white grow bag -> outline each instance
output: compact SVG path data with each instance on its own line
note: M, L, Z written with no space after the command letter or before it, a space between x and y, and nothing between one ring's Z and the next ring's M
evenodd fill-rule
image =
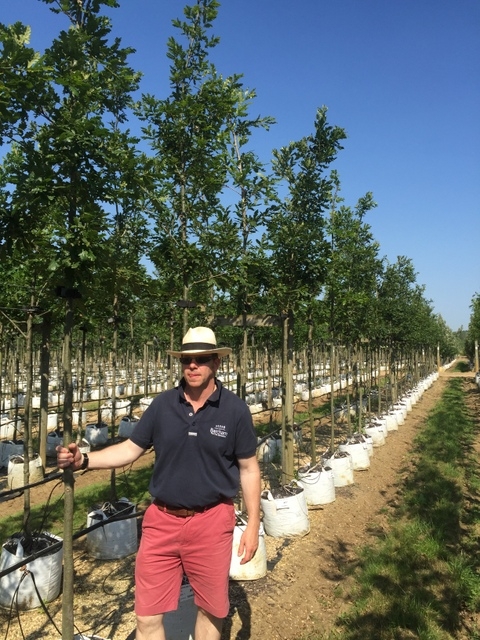
M397 421L399 426L403 425L407 416L407 407L405 403L400 402L396 404L395 404L393 408L393 409L396 413Z
M52 429L50 428L56 429L58 425L58 414L56 413L49 413L47 419L47 429Z
M366 443L355 437L351 437L343 444L339 445L339 450L349 453L352 459L353 470L366 470L370 468L370 457L368 452L368 448Z
M262 442L262 438L258 437L257 442L256 457L260 462L269 463L273 461L276 455L280 448L280 442L282 441L274 437L270 437Z
M24 455L15 454L10 456L8 464L8 485L9 489L14 489L21 488L25 485L24 478ZM44 471L41 459L37 453L35 453L33 458L29 462L29 485L43 480L44 475Z
M15 436L15 422L2 415L2 418L0 424L0 439L4 440L5 439L12 440Z
M386 441L384 431L382 427L378 425L370 425L365 428L365 432L372 440L373 447L379 447L384 445Z
M86 542L87 551L93 558L106 560L123 558L137 551L137 521L135 517L110 522L87 533ZM114 503L106 503L99 509L91 511L87 517L87 528L114 515L128 515L135 512L135 505L126 499L125 497Z
M387 438L389 433L387 427L387 422L385 416L381 416L380 418L374 417L368 426L374 426L382 430L385 439Z
M398 427L399 425L397 420L397 416L395 412L389 412L386 416L386 421L387 431L390 432L394 431L398 431Z
M405 395L405 396L401 398L401 401L404 402L407 410L407 413L410 413L413 409L412 397L410 392Z
M86 425L85 424L87 420L87 413L86 409L82 409L80 412L80 409L73 409L72 414L72 425L77 426L80 422L80 417L81 419L82 425Z
M273 537L286 537L303 536L309 533L310 529L310 524L304 488L292 483L283 487L274 494L268 490L263 491L261 495L261 506L264 514L263 521L266 534Z
M332 457L324 459L324 466L328 466L332 469L334 476L334 483L335 487L342 487L354 484L354 476L352 458L348 452L338 451Z
M246 529L247 522L241 518L237 513L237 521L234 529L231 562L230 564L229 577L234 580L244 581L245 580L254 580L259 579L265 576L267 572L267 557L264 528L260 523L259 534L259 544L254 556L250 561L244 564L240 564L242 557L237 556L241 537Z
M335 500L335 483L333 471L330 466L325 467L319 464L312 467L308 466L298 469L298 484L304 488L307 505L313 506L331 503Z
M48 554L36 558L27 564L0 578L0 606L9 607L13 604L21 610L28 610L42 606L37 594L37 588L41 599L46 602L53 600L59 595L61 587L63 552L63 547ZM3 544L0 558L0 572L15 565L29 555L23 548L24 538L20 537L15 537ZM61 538L46 532L44 532L35 537L39 540L44 539L47 546L51 546L51 543L60 542Z
M371 458L374 454L373 438L369 434L365 433L361 435L363 435L365 442L366 443L368 452Z
M108 440L108 426L104 422L100 423L94 423L86 425L85 434L85 438L91 446L97 446L106 444Z
M129 438L132 434L136 425L138 424L139 420L138 418L131 418L128 416L124 416L121 420L119 424L118 431L118 436L122 438Z

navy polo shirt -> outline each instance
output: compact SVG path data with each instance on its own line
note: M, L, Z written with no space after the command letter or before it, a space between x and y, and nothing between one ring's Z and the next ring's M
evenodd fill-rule
M257 440L250 411L246 403L216 380L216 389L203 406L195 413L184 395L183 382L177 387L161 393L151 403L136 426L130 438L135 444L145 449L153 446L156 456L149 488L151 495L173 507L194 508L212 504L224 498L232 498L237 494L239 486L239 474L238 459L255 455Z

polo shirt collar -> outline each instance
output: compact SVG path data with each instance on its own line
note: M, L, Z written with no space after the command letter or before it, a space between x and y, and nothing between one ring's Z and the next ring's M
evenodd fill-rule
M213 404L218 404L220 398L222 387L222 383L216 378L214 378L216 387L213 392L206 401L206 403ZM184 378L182 377L178 386L179 394L180 401L186 402L185 393L185 387L186 383Z

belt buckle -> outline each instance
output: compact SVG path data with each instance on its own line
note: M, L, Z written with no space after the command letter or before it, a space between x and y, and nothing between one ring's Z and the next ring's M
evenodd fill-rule
M189 517L195 515L196 511L192 509L181 508L169 507L165 505L158 505L161 511L173 516L178 517L184 518Z
M167 508L167 513L169 513L177 517L181 517L184 518L193 516L196 513L195 510L183 508L178 508L180 509L172 509L168 510Z

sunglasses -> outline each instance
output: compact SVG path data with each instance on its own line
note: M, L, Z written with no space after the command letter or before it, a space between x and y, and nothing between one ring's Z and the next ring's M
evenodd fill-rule
M194 362L198 365L203 365L208 363L215 358L211 355L204 355L206 356L184 357L180 357L180 361L182 365L189 365L193 362Z

